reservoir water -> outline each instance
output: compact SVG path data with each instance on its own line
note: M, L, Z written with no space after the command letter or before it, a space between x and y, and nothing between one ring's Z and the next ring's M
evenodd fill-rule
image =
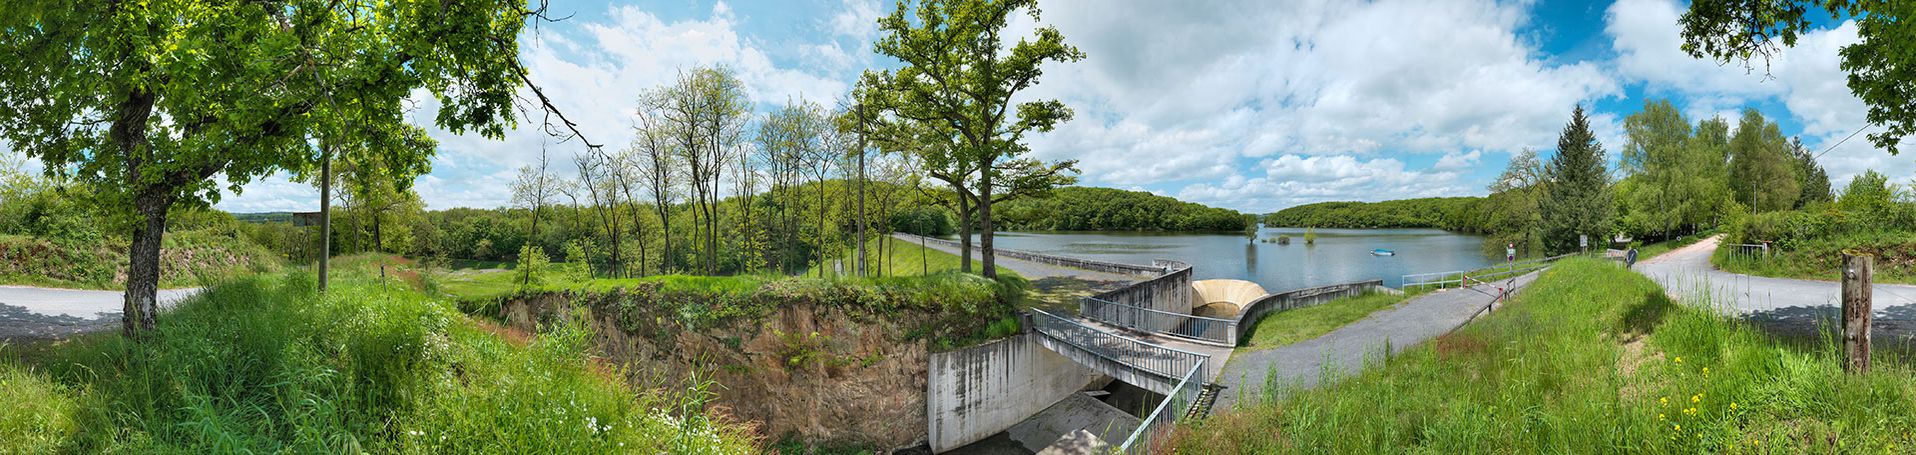
M1000 232L995 238L997 247L1084 258L1149 265L1153 259L1169 259L1192 263L1196 279L1241 279L1256 282L1270 292L1381 278L1386 286L1401 287L1402 275L1482 268L1502 259L1484 255L1483 237L1430 229L1316 229L1316 244L1305 245L1303 228L1262 228L1259 242L1251 243L1244 235L1135 232ZM1291 244L1265 243L1262 239L1290 235ZM1394 256L1376 256L1371 253L1375 248L1395 251Z

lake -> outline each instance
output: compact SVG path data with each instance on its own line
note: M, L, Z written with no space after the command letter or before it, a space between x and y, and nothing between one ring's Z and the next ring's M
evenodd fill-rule
M1191 263L1196 279L1241 279L1256 282L1270 292L1373 279L1383 279L1386 286L1401 287L1402 276L1408 274L1476 269L1502 259L1488 257L1482 252L1484 237L1431 229L1318 229L1315 245L1305 245L1303 228L1263 228L1258 243L1250 243L1243 235L1139 232L1001 232L994 238L997 247L1076 257L1148 265L1154 259L1169 259ZM1289 246L1261 241L1286 234L1293 238ZM1396 251L1396 256L1374 256L1369 252L1379 248Z

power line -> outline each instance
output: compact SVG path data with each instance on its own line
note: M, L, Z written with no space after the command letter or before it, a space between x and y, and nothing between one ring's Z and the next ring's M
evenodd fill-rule
M1866 124L1839 142L1828 147L1823 151L1818 153L1812 160L1820 159L1822 155L1827 153L1856 135L1860 133L1870 125Z

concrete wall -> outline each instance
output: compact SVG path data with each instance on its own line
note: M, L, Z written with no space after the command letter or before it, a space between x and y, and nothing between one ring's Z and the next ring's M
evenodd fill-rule
M1155 276L1167 272L1162 267L1119 263L1051 255L1033 252L1001 248L995 248L994 251L997 256L1014 258L1029 261L1096 271L1124 274ZM952 248L962 248L961 242L901 233L895 235L913 242L923 241L929 244L934 244ZM973 249L982 251L982 247L974 243Z
M1193 305L1192 267L1179 261L1155 260L1154 265L1171 271L1154 278L1095 295L1094 298L1122 304L1179 314L1191 314ZM1105 321L1110 323L1157 332L1173 332L1184 320L1180 318L1154 317L1141 317L1136 321Z
M1234 325L1237 339L1242 344L1244 334L1262 318L1272 313L1303 307L1312 306L1340 298L1358 295L1368 292L1390 290L1382 285L1382 280L1372 280L1360 282L1347 283L1293 290L1269 295L1252 302L1240 312Z
M1043 335L1028 333L1002 340L949 352L931 354L928 366L927 395L928 440L933 453L948 451L1004 431L1077 392L1102 375L1042 346L1036 339Z

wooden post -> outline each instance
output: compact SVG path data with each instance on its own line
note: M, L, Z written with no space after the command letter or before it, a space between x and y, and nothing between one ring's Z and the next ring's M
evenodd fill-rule
M1872 308L1872 256L1846 253L1844 255L1844 264L1841 297L1841 308L1846 372L1861 373L1868 371L1870 360L1870 328Z

